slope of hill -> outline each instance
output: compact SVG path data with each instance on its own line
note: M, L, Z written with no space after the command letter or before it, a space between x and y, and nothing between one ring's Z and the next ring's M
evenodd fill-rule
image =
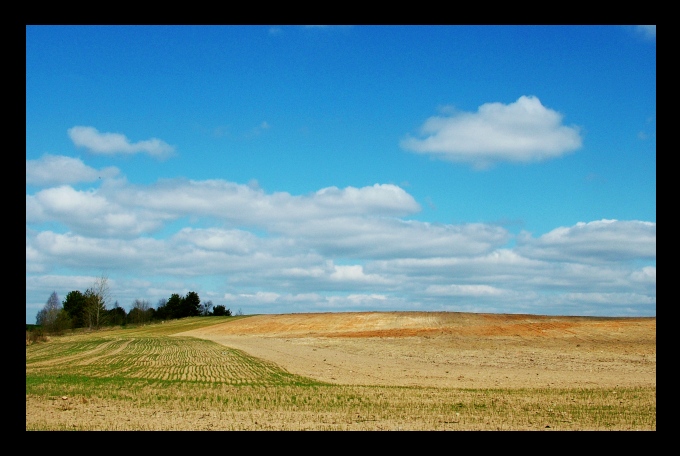
M208 339L275 363L292 373L328 382L347 384L487 388L656 386L656 317L632 318L580 317L444 312L353 312L301 314L258 315L176 334Z

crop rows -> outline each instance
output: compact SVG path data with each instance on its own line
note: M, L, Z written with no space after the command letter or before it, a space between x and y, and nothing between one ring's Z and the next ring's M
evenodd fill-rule
M239 351L220 346L213 342L190 338L136 338L134 339L103 339L91 340L86 343L78 342L51 342L37 349L28 351L26 366L27 376L40 374L80 376L96 378L120 378L234 384L280 384L285 377L295 377L284 372L273 364L254 359Z

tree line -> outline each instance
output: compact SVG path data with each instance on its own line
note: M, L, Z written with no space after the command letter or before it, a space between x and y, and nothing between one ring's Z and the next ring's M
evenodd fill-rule
M110 295L107 277L102 276L96 280L92 286L83 292L76 290L69 292L63 301L60 301L56 291L51 294L43 308L36 315L36 325L48 333L58 334L70 329L83 328L95 330L105 326L124 326L128 324L143 324L155 321L176 319L193 316L232 316L231 310L222 305L213 306L212 301L202 302L197 292L191 291L184 296L174 293L167 299L161 298L154 308L147 300L137 299L131 304L129 312L122 308L117 301L109 308Z

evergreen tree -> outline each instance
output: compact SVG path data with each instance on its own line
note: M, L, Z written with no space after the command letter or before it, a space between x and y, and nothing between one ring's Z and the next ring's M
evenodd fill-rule
M165 306L166 310L166 318L171 319L181 318L182 314L182 304L183 298L179 296L179 294L174 293L168 300Z
M217 316L231 316L231 312L229 308L228 310L224 305L217 305L215 306L214 306L212 315Z
M63 308L67 313L71 321L74 328L81 328L85 326L85 317L84 313L85 305L86 304L84 295L79 290L75 290L68 293L63 303Z
M183 298L182 307L182 317L193 316L197 316L201 315L201 304L199 296L196 292L191 291Z
M113 308L108 311L107 316L107 321L109 325L116 326L121 325L119 326L124 326L127 322L127 314L123 308L119 304L117 300L114 304Z

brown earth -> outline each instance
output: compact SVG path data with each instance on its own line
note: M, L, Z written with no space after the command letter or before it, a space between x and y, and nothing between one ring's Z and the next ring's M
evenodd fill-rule
M257 315L179 334L211 340L275 363L289 372L332 383L355 385L387 385L479 388L656 386L656 317L628 318L578 317L442 312L360 312L356 313L333 313Z

